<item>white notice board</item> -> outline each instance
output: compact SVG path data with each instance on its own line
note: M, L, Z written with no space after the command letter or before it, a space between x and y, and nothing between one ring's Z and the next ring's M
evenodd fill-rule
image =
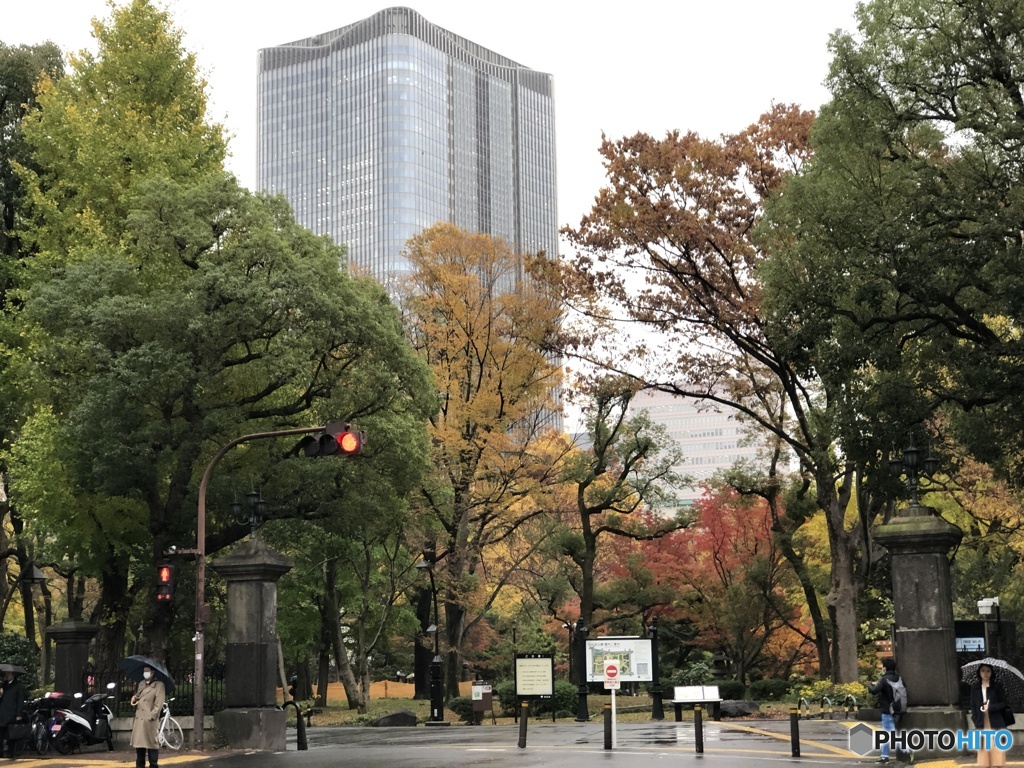
M517 698L535 697L539 698L552 697L554 686L554 662L552 654L517 654L515 660L515 674L516 694Z
M604 673L606 661L618 661L618 679L622 682L653 682L652 643L650 638L630 637L601 637L586 640L586 673L588 682L603 682L605 678Z

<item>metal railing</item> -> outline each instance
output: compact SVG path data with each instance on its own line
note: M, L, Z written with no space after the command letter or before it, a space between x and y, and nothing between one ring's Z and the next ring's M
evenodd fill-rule
M194 667L190 664L180 665L169 670L175 683L171 713L175 716L192 716L194 712ZM206 714L212 714L225 708L225 664L207 663L204 683L204 710ZM138 682L123 677L118 680L115 698L111 708L116 717L133 717L134 709L130 703L131 697L135 693Z

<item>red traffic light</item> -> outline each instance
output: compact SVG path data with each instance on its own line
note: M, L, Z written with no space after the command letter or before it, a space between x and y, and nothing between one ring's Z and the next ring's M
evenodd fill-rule
M325 433L315 436L311 435L302 438L296 449L308 457L316 457L340 454L349 456L361 453L365 439L365 433L351 429L348 423L336 423L328 425Z
M355 431L345 431L337 434L336 439L336 443L340 452L346 455L354 455L362 452L363 438L363 433Z
M157 567L157 591L156 598L158 602L168 602L172 600L174 589L174 570L172 565L164 564Z

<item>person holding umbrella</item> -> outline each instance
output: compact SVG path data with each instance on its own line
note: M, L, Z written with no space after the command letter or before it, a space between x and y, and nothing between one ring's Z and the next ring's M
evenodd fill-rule
M156 671L152 666L144 664L140 667L142 679L139 683L136 693L132 696L131 705L136 708L130 745L136 749L136 768L145 768L147 751L151 768L157 768L159 755L158 732L158 722L166 696L165 685L156 675Z
M26 700L26 689L17 676L24 671L21 667L10 664L2 664L0 668L3 679L2 685L3 691L0 697L0 743L5 747L4 756L10 759L14 759L16 742L8 738L8 729L20 716Z
M1003 687L997 679L992 664L982 662L977 668L978 680L971 687L971 710L973 723L977 729L992 730L1004 729L1009 723L1007 716L1008 709L1006 696ZM978 766L1006 766L1006 753L989 743L989 748L979 750L977 761Z

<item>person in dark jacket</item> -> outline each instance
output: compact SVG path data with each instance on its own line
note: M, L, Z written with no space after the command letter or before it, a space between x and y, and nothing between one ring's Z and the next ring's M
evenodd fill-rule
M13 759L15 755L15 743L7 738L8 727L20 717L26 700L26 691L24 686L18 678L18 674L12 671L3 672L4 678L2 684L3 692L0 696L0 740L3 744L5 757Z
M877 696L878 705L881 712L881 728L891 733L895 732L897 721L897 716L892 714L893 695L892 687L888 684L890 681L894 683L900 680L896 670L896 663L893 657L885 657L881 661L884 672L877 682L868 686L869 692ZM882 745L880 758L876 762L883 763L889 763L890 753L889 743Z
M977 729L998 730L1006 727L1005 714L1007 710L1007 699L1002 686L996 678L995 670L988 664L982 664L978 667L979 681L973 684L971 690L971 710L973 723ZM1006 766L1006 753L990 744L988 749L979 750L977 762L978 766Z

